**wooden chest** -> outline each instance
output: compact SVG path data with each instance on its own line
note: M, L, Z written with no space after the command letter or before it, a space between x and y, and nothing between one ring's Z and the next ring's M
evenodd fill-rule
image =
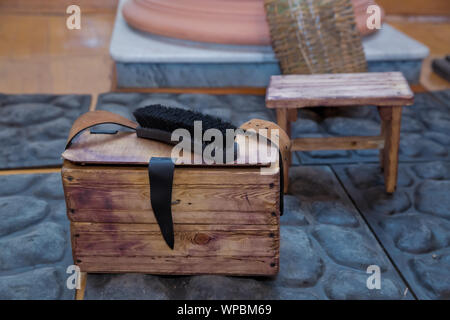
M120 132L112 135L104 134L91 134L85 130L63 154L65 160L62 169L62 178L67 207L67 214L71 224L71 237L74 263L85 273L107 273L134 272L154 274L216 274L239 275L275 275L279 269L279 260L280 174L278 162L273 166L276 170L270 174L261 174L261 165L215 165L176 166L173 179L172 212L175 244L173 251L165 244L151 207L148 169L139 159L148 159L157 152L160 157L167 147L159 142L137 138L134 132ZM107 144L127 146L127 151L104 151ZM137 141L141 144L137 155L130 156L129 145Z

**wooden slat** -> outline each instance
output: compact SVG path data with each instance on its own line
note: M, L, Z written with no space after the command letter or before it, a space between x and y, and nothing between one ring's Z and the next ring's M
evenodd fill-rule
M399 105L411 105L413 102L413 94L406 80L400 72L387 72L385 73L364 73L344 74L296 75L272 76L266 96L266 104L268 108L295 108L319 106L335 106L368 105L388 106Z
M266 211L247 212L239 211L192 211L186 212L178 210L175 204L172 211L174 224L218 224L264 225L270 224L274 225L279 223L279 211L270 212ZM153 212L149 210L128 210L106 209L70 209L67 214L71 221L80 222L115 223L144 223L153 224L157 223Z
M55 167L53 168L38 168L10 169L0 170L0 176L5 175L27 174L49 173L54 173L62 171L60 167Z
M252 212L259 211L268 212L277 211L278 194L277 189L273 189L268 186L247 185L238 187L233 186L215 187L205 185L175 186L172 191L172 201L177 201L177 204L172 205L174 216L177 212L208 211L233 211ZM140 185L135 186L131 185L113 185L109 186L78 186L74 187L68 186L64 188L68 210L92 209L147 211L152 214L150 202L150 189L148 186Z
M158 225L154 224L134 224L132 223L118 224L98 223L86 222L73 222L71 225L71 231L74 235L80 232L91 233L108 233L110 232L115 233L119 232L132 233L141 233L145 234L155 232L160 234L160 229ZM174 225L174 232L194 232L225 231L229 232L240 231L257 231L255 232L264 231L276 231L279 226L267 225L239 225L241 224L229 225L203 224L202 225L194 224L181 224L177 225Z
M277 274L279 269L278 256L272 257L244 257L222 256L204 258L202 257L184 257L181 259L177 257L116 257L94 256L78 256L80 262L76 262L82 271L93 273L126 273L130 272L139 273L164 274L179 275L211 274L234 275L253 275L257 276L264 275L273 275Z
M219 168L177 167L175 171L172 198L173 203L172 210L175 223L203 223L228 224L232 223L253 224L278 224L279 208L279 172L269 175L262 175L258 168ZM65 162L62 170L63 186L65 191L69 220L78 221L136 223L156 223L150 204L150 192L148 170L144 167L79 166Z
M378 4L385 9L386 13L390 15L432 15L445 15L450 16L450 1L446 0L393 0L377 0Z
M278 183L278 172L271 175L261 175L261 170L257 167L207 167L195 167L181 166L175 168L173 186L184 185L241 185L245 184L252 185L268 185L271 183ZM146 166L91 166L87 165L83 166L73 164L65 160L62 170L62 176L64 184L69 184L73 186L80 185L91 186L120 184L118 185L125 185L129 184L149 186L148 170Z
M100 13L105 12L110 13L114 13L118 4L118 0L59 0L2 0L0 3L0 13L41 14L54 14L67 16L66 9L69 5L78 5L83 13Z
M384 145L384 138L380 136L368 137L334 137L312 138L298 138L293 140L292 145L292 151L301 151L324 150L347 150L370 149L382 149Z
M79 223L73 222L71 226L72 242L75 257L82 256L152 257L203 257L216 256L273 257L278 253L279 239L279 226L246 226L236 225L232 226L198 225L174 225L175 246L173 250L169 249L162 236L158 225L152 224L105 224Z

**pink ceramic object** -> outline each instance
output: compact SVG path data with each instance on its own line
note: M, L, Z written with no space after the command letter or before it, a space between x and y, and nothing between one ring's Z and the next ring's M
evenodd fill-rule
M270 43L270 36L264 13L263 1L258 0L144 0L129 0L124 6L122 12L126 21L132 26L138 29L163 36L206 42L233 44L247 44L258 45Z
M128 24L140 30L155 34L171 37L196 41L229 44L252 45L270 45L271 41L264 8L264 0L128 0L121 10ZM374 0L352 0L357 18L357 26L363 36L373 31L367 29L365 21L367 5L374 4Z

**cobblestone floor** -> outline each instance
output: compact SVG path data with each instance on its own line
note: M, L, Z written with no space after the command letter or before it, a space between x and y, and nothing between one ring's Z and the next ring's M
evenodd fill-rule
M0 176L0 299L70 299L74 296L66 287L66 268L73 263L71 251L69 230L60 173L46 174L16 175Z
M388 197L383 190L383 182L378 163L336 164L340 154L329 154L324 165L293 166L290 172L290 192L285 197L285 213L281 220L281 267L279 275L273 278L206 276L159 276L130 274L122 275L88 275L87 299L275 299L421 299L450 299L450 204L447 199L450 192L450 162L448 158L450 129L447 124L449 113L446 92L431 95L418 95L415 106L429 122L415 122L414 116L405 112L404 127L418 125L422 131L415 132L430 140L422 147L418 157L402 158L400 169L398 192ZM65 288L67 276L66 269L72 262L68 226L59 174L0 176L0 299L31 298L66 299L73 297L73 292ZM274 113L264 108L264 98L259 96L230 96L151 94L110 94L99 96L98 109L106 109L130 117L132 109L152 103L161 103L184 107L195 104L196 109L220 116L238 125L252 117L274 120ZM359 120L342 126L351 130L365 118L363 109L348 110L343 113L331 113L319 124L338 122L337 118L345 118L348 111ZM381 290L368 290L366 267L373 264L380 266L382 273ZM431 141L438 141L442 151L438 157L428 158ZM298 122L302 124L302 130L314 130L315 124L304 116ZM325 111L314 112L302 110L312 118L322 117ZM375 127L368 116L361 126L368 128ZM351 155L350 161L364 162ZM430 139L430 134L440 139Z
M68 134L73 122L80 115L89 110L91 98L87 95L6 95L0 94L0 169L59 165L62 163L60 155L63 151Z
M450 162L427 162L411 164L401 163L399 173L399 183L396 193L391 196L385 195L382 175L377 165L366 165L332 166L358 208L374 231L417 296L422 299L450 299Z

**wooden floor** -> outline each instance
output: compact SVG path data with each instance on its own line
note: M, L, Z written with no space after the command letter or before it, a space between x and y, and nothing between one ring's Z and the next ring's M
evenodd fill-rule
M21 10L20 1L3 0L0 5L0 93L55 93L59 94L76 93L88 93L93 95L111 90L113 81L113 63L109 55L109 46L115 15L113 1L109 1L109 5L82 13L82 30L68 30L65 25L66 15L59 7L49 5L38 11L34 7L27 11ZM397 28L428 46L433 56L440 56L450 53L450 18L433 22L418 22L407 18L388 17L389 22ZM432 73L430 69L430 59L424 65L421 83L427 90L435 90L450 88L450 84ZM255 90L241 89L237 92L265 94L263 89ZM212 93L236 92L236 89L225 90L221 89Z
M66 15L60 15L0 14L0 93L88 93L95 94L110 90L112 77L112 61L108 53L109 44L115 15L112 11L111 13L88 14L82 15L82 30L67 30L66 25Z
M447 81L436 75L431 69L431 63L434 58L441 57L450 54L450 17L446 17L436 18L435 22L433 18L414 18L388 17L388 22L396 28L428 46L430 50L430 55L423 63L421 78L421 84L428 90L432 91L439 90L450 89L450 82Z

